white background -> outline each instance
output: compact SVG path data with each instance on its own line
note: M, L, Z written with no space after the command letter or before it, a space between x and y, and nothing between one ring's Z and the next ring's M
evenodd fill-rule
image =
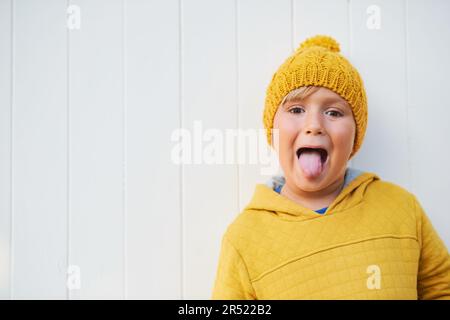
M326 1L270 0L101 0L46 1L0 0L0 298L102 298L209 299L213 285L222 234L227 226L249 201L256 183L267 181L257 165L175 165L171 160L172 132L181 127L192 130L194 120L201 120L204 129L262 129L262 114L265 90L274 71L305 38L317 34L329 34L341 43L342 51L359 70L365 82L369 101L369 124L363 147L351 163L352 167L377 173L381 178L398 184L416 194L445 243L450 246L450 212L447 199L450 188L450 101L448 95L450 91L450 2L445 0ZM77 5L81 10L80 29L69 30L66 25L68 4ZM72 265L80 267L81 287L73 290L66 286L68 267ZM380 29L367 28L368 8L376 4L380 9Z

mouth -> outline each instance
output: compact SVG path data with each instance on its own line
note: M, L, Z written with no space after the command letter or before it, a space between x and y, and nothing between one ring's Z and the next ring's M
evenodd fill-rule
M311 147L301 147L297 149L296 154L297 155L297 159L299 159L301 154L306 151L307 152L318 152L320 155L321 160L322 164L324 164L328 158L328 153L326 149L318 147L319 148Z
M323 174L328 167L329 158L328 151L324 148L320 146L305 146L297 149L296 154L300 170L307 179L312 180L317 178Z

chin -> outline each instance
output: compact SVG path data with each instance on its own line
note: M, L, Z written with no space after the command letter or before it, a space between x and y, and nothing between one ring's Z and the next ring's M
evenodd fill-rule
M302 173L296 171L295 175L294 182L297 187L298 188L304 191L311 192L319 191L323 189L324 189L325 185L326 176L322 176L317 178L318 179L310 180L304 177Z

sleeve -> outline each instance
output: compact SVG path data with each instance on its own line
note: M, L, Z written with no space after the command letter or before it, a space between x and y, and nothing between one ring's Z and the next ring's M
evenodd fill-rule
M419 242L421 247L419 263L417 288L418 292L418 298L422 300L441 299L450 299L450 256L444 243L437 233L416 197L414 196L415 205L418 222L418 234Z
M250 279L246 265L240 254L225 235L222 240L220 255L215 282L212 295L212 300L256 300L256 295Z

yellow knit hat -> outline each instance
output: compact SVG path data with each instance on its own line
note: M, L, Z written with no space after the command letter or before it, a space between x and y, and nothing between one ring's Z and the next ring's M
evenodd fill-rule
M319 35L306 39L300 46L279 68L274 75L267 89L263 119L264 125L267 132L267 139L270 146L272 143L272 132L274 116L280 104L285 96L291 91L297 88L305 86L319 86L327 88L338 94L348 102L352 110L356 125L356 132L353 150L350 156L350 158L358 151L362 144L367 126L367 119L368 115L367 100L363 82L358 72L345 57L340 54L339 44L332 38L328 36Z

